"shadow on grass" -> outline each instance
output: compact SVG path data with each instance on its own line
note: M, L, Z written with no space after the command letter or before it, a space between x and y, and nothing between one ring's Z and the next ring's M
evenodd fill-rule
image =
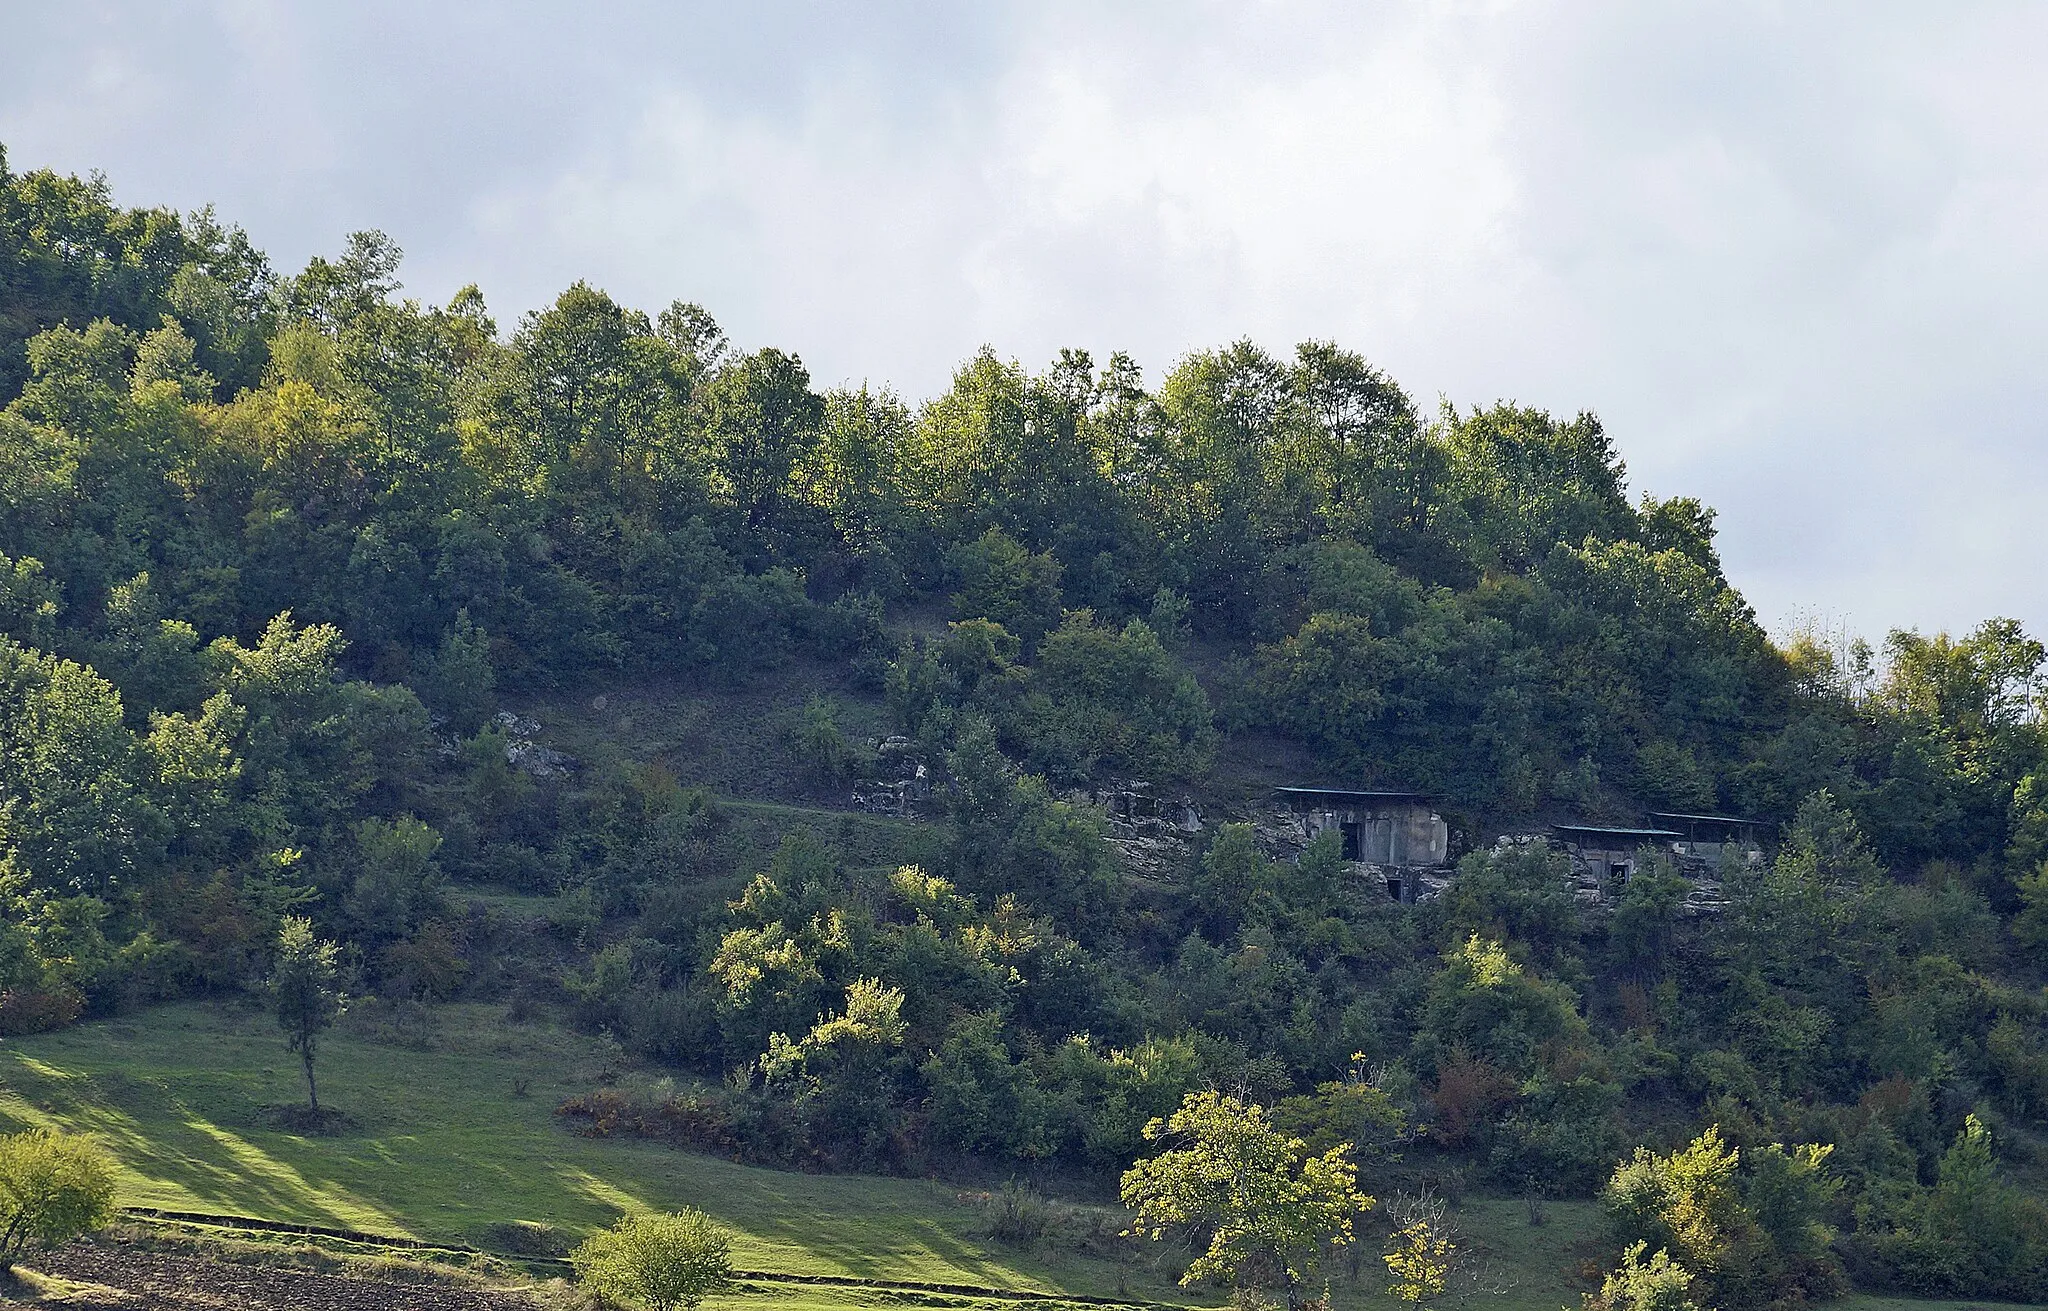
M362 1227L396 1224L384 1211L338 1189L337 1181L302 1163L284 1160L273 1150L197 1114L173 1098L147 1126L126 1111L63 1095L71 1085L56 1094L13 1076L8 1093L0 1094L0 1112L19 1122L90 1133L114 1153L125 1173L149 1184L152 1191L174 1190L204 1204L201 1209L247 1212L263 1216ZM80 1080L77 1085L90 1090L92 1080Z
M826 1272L866 1278L925 1278L1021 1290L1056 1291L1055 1286L1028 1273L1012 1260L997 1257L970 1232L980 1217L911 1181L879 1181L859 1176L813 1175L758 1169L702 1157L690 1159L691 1186L662 1200L652 1188L636 1192L572 1166L557 1170L564 1185L614 1213L638 1206L677 1205L679 1201L702 1210L745 1236L750 1243Z
M119 1022L0 1042L0 1118L95 1133L121 1162L123 1203L239 1214L423 1237L462 1238L494 1222L531 1221L577 1236L634 1207L699 1206L735 1230L747 1261L761 1268L1051 1291L1104 1292L1117 1284L1111 1263L997 1249L980 1234L980 1212L959 1204L953 1190L910 1180L779 1172L645 1143L580 1138L561 1129L551 1109L596 1069L595 1045L573 1034L506 1024L495 1008L450 1008L443 1050L422 1052L337 1032L321 1050L322 1098L360 1122L361 1132L326 1137L294 1132L271 1119L272 1109L302 1090L297 1069L265 1015L247 1009L193 1004L165 1007Z

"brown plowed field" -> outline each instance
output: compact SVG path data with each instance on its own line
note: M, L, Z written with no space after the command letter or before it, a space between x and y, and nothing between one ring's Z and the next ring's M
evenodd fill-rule
M272 1266L247 1265L196 1256L139 1250L116 1245L79 1245L51 1253L33 1254L23 1265L74 1282L99 1285L117 1292L98 1296L81 1295L55 1303L70 1311L298 1311L536 1311L536 1304L524 1296L439 1285L362 1279Z

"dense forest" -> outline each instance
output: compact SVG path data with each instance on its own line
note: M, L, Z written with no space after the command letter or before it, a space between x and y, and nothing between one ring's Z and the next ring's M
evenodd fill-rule
M654 1099L595 1089L571 1114L749 1160L836 1170L1032 1169L1085 1183L1145 1155L1144 1127L1205 1087L1248 1099L1316 1149L1351 1142L1363 1179L1424 1164L1509 1193L1604 1194L1618 1233L1687 1262L1701 1306L1777 1306L1863 1288L2048 1300L2048 757L2041 645L2005 619L1959 637L1895 631L1880 644L1771 640L1721 571L1711 510L1692 499L1635 498L1601 421L1506 404L1428 411L1358 354L1330 343L1195 350L1151 386L1136 361L1071 350L1037 373L983 349L922 404L873 386L819 390L793 352L739 347L694 303L646 314L579 282L504 332L473 287L438 307L401 296L399 248L374 232L286 274L213 213L120 208L103 180L10 170L0 158L0 1034L260 985L288 915L341 944L351 991L424 1004L464 996L553 1009L696 1081ZM864 866L824 826L768 836L652 759L530 770L499 710L651 680L724 690L822 668L884 712L934 778L919 866ZM1466 852L1445 896L1406 906L1353 886L1332 843L1276 861L1245 823L1215 822L1163 877L1126 868L1087 789L1137 777L1224 803L1261 753L1308 765L1309 781L1437 794ZM1553 850L1491 842L1565 816L1630 822L1646 809L1754 815L1775 834L1766 863L1728 869L1723 911L1689 915L1679 873L1649 871L1610 906L1575 899ZM822 697L806 711L797 749L820 778L855 779L875 754ZM464 898L485 887L549 893L560 910L536 926Z

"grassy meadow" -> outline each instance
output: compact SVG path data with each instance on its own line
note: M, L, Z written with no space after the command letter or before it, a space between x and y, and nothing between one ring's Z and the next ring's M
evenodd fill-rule
M350 1117L346 1130L317 1138L282 1128L277 1110L303 1100L301 1072L266 1013L248 1005L191 1003L0 1043L0 1119L8 1129L45 1124L92 1133L118 1157L123 1204L242 1215L465 1243L487 1242L492 1225L521 1220L550 1224L573 1236L609 1222L626 1206L699 1206L736 1231L736 1263L754 1270L1217 1305L1214 1292L1176 1288L1169 1253L1124 1267L1048 1243L1024 1249L991 1240L983 1210L953 1187L932 1181L778 1172L641 1142L580 1138L552 1115L561 1098L590 1086L618 1057L606 1044L543 1023L511 1024L500 1007L448 1006L432 1012L430 1025L400 1031L350 1020L324 1040L319 1063L324 1102ZM1467 1197L1458 1214L1484 1278L1445 1304L1550 1311L1578 1302L1570 1274L1590 1251L1598 1221L1591 1203L1547 1203L1536 1217L1518 1200ZM989 1299L894 1290L756 1283L710 1305L731 1307L1016 1306ZM1339 1307L1392 1308L1381 1290L1377 1250L1369 1244L1330 1270ZM1843 1311L1959 1311L1965 1304L1858 1298Z
M791 1173L750 1167L649 1143L579 1138L551 1114L563 1096L591 1086L612 1055L603 1044L542 1025L508 1025L498 1008L459 1006L438 1010L432 1032L400 1042L340 1029L323 1040L319 1065L324 1102L352 1119L345 1132L311 1138L278 1126L277 1108L304 1100L301 1072L266 1013L241 1006L187 1004L0 1044L0 1114L14 1127L44 1124L94 1133L120 1160L123 1204L251 1216L473 1243L498 1221L537 1220L576 1234L607 1223L628 1206L699 1206L735 1230L737 1263L754 1269L1049 1291L1114 1292L1117 1275L1108 1265L1009 1252L985 1238L981 1213L944 1186L921 1181ZM1147 1295L1170 1295L1171 1284L1149 1280Z
M510 1024L497 1007L451 1006L435 1010L429 1031L395 1034L348 1021L324 1040L319 1061L323 1102L351 1118L345 1132L312 1137L281 1127L277 1111L305 1097L300 1071L266 1012L245 1005L192 1003L0 1043L0 1118L7 1128L48 1125L93 1133L120 1161L123 1204L251 1216L458 1242L480 1242L495 1223L522 1220L551 1224L573 1235L607 1223L627 1206L699 1206L736 1231L738 1265L768 1271L1213 1304L1213 1293L1175 1287L1169 1253L1125 1268L1048 1243L1023 1249L990 1239L984 1211L952 1186L930 1181L782 1172L640 1142L587 1139L569 1132L551 1112L564 1096L589 1087L617 1055L604 1044L545 1024ZM1490 1305L1548 1311L1573 1300L1563 1250L1585 1235L1590 1208L1552 1204L1547 1226L1529 1228L1518 1203L1474 1201L1466 1209L1475 1239L1516 1275L1514 1287ZM765 1287L739 1294L734 1304L851 1306L908 1296L885 1290ZM1339 1268L1335 1288L1343 1304L1377 1304L1377 1253L1365 1252L1357 1285Z

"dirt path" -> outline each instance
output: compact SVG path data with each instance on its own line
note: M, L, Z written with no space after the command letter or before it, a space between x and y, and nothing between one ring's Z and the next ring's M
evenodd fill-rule
M116 1294L82 1295L55 1303L71 1311L310 1311L536 1311L536 1304L524 1296L437 1285L361 1279L272 1266L246 1265L190 1255L145 1251L114 1245L80 1245L36 1256L23 1264L67 1280L103 1286Z

